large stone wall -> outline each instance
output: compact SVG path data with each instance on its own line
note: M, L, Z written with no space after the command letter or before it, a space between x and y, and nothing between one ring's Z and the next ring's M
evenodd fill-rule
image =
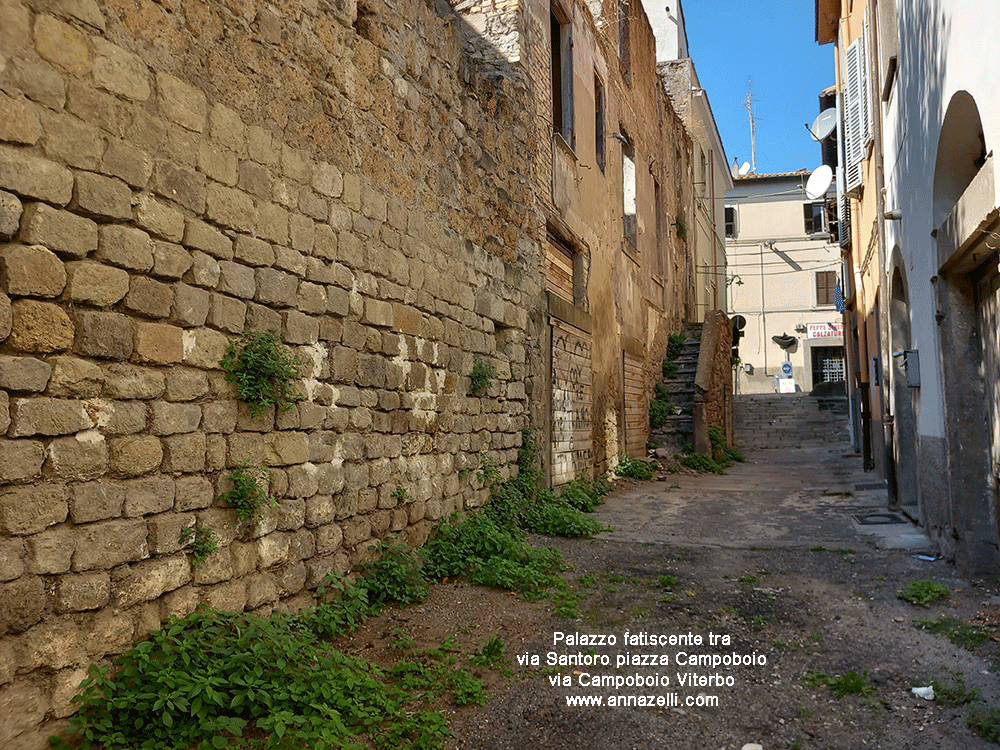
M529 178L532 156L524 97L504 76L481 77L462 53L458 18L442 16L419 0L278 3L182 0L169 4L114 0L0 0L0 746L43 747L39 721L71 714L70 700L88 664L120 652L168 615L190 613L198 604L266 613L276 606L300 607L327 572L348 570L376 539L395 533L420 544L439 518L487 499L474 471L483 450L503 464L514 458L540 368L537 342L543 307L538 220ZM302 361L302 401L292 410L253 420L218 367L228 342L246 329L276 330ZM278 506L250 527L217 499L231 467L244 460L272 468ZM197 523L214 528L221 549L197 567L179 544L181 529ZM468 376L477 356L493 361L500 375L485 394L469 396Z

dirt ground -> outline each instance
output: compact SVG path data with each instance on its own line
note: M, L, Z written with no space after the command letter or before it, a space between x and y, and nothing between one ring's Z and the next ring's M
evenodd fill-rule
M507 593L456 582L435 586L422 604L388 610L363 628L344 648L386 665L400 654L391 643L404 633L416 649L437 647L450 634L466 654L493 635L504 639L509 671L475 669L487 682L491 697L484 706L448 710L454 735L448 748L494 750L535 747L551 750L661 747L682 750L738 750L753 742L766 750L867 748L959 750L994 747L967 727L970 706L919 698L910 689L936 681L978 690L975 707L1000 707L1000 641L1000 599L991 583L963 581L947 561L922 559L914 549L883 549L877 537L859 535L842 518L861 501L849 491L834 492L822 478L813 490L796 485L762 490L758 476L770 467L752 462L727 478L683 478L625 486L610 495L597 517L631 519L643 533L610 533L588 540L534 539L560 549L571 569L565 573L570 617L555 616L552 599L531 603ZM937 620L944 616L991 626L994 639L976 647L958 647L945 636L914 627L914 619ZM897 593L907 580L939 581L952 591L947 599L926 609L898 599ZM638 523L642 514L659 517L670 507L687 508L686 523L697 529L699 512L706 527L679 542L654 522ZM649 645L648 638L626 643L624 633L663 636L701 635L703 645ZM856 673L863 692L838 696L823 680ZM690 664L691 655L726 657L733 654L750 657L751 665ZM771 544L763 543L755 502L773 505ZM608 707L611 696L650 696L654 706ZM594 686L592 680L636 677L655 686ZM604 645L571 645L564 635L608 636ZM740 514L720 514L708 500L722 497L729 503L740 502ZM550 652L555 659L608 659L610 665L548 664ZM567 705L567 696L600 696L604 705ZM677 684L689 672L710 682L696 687ZM827 473L849 483L851 479L828 462ZM625 653L641 660L638 666L617 664ZM809 534L795 535L797 512ZM817 516L829 519L826 528L815 525ZM650 667L648 654L661 663Z

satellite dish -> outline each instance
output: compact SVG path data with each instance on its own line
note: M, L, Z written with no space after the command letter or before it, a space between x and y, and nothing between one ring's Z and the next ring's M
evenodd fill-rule
M739 169L738 173L740 176L744 176L749 173L751 167L750 163L745 161Z
M834 130L837 125L837 111L834 106L823 111L814 121L810 129L811 136L817 141L821 141L828 137Z
M805 189L807 197L811 200L815 200L824 196L832 183L833 177L833 170L827 165L821 165L812 172L806 184Z

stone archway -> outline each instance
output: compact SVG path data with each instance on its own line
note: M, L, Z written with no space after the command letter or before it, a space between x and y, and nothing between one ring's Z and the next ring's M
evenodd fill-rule
M997 488L992 457L1000 448L993 444L997 412L991 405L993 392L986 378L986 368L997 359L995 332L983 330L990 317L989 283L982 285L990 263L996 264L993 234L1000 230L1000 214L995 199L993 157L989 154L978 108L972 96L965 91L956 93L950 101L942 127L935 168L933 210L939 269L936 285L945 423L945 444L950 502L944 507L926 508L929 529L955 557L957 566L968 575L995 571L1000 562L1000 535L998 531Z
M916 365L907 363L906 351L911 349L910 313L907 288L903 278L902 266L897 263L892 279L889 307L890 340L892 365L890 386L893 409L893 469L890 476L894 479L891 489L894 506L904 511L915 520L919 520L917 461L917 438L913 391L908 382L907 368ZM900 251L897 247L893 255L898 256Z

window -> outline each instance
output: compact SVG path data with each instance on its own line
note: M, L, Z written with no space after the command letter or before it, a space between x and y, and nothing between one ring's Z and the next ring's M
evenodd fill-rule
M826 229L824 217L826 211L825 204L821 202L815 203L807 203L803 205L804 213L804 229L806 234L809 235L824 233Z
M571 148L575 148L573 120L573 93L572 82L573 78L571 26L567 23L563 23L553 10L550 10L551 44L552 112L553 132L559 133Z
M661 188L659 182L654 180L655 227L656 235L657 261L657 273L662 279L665 275L664 245L663 238L663 234L666 223L663 213L662 197Z
M630 33L629 0L618 0L618 30L619 56L623 71L626 81L630 82Z
M848 47L844 57L844 95L845 190L849 193L856 191L863 183L863 163L866 153L866 147L873 133L869 87L869 56L867 44L868 20L866 11L863 21L862 35Z
M636 174L634 146L623 128L623 136L625 140L622 145L622 178L623 200L623 217L624 235L628 249L635 253L637 246L636 184Z
M835 302L837 275L836 271L821 271L816 273L816 306L833 306Z
M605 114L604 87L599 77L595 74L594 82L595 84L595 149L597 162L602 172L605 170Z
M725 214L725 237L731 239L736 237L736 207L732 206L728 206L724 208Z

